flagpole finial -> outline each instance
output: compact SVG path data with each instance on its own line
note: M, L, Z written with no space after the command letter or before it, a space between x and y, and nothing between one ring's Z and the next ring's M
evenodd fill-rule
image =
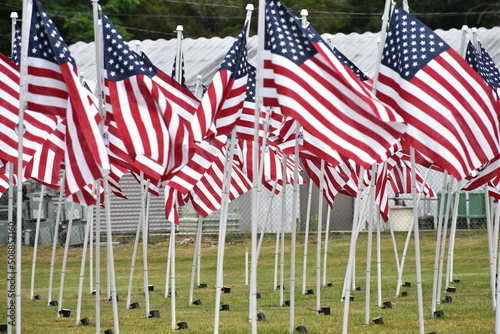
M254 11L254 5L252 4L247 4L245 9L247 10L245 11Z
M18 13L16 12L11 12L10 17L12 19L17 19L18 17Z
M300 13L300 14L302 18L302 24L303 26L307 26L308 25L307 18L308 14L308 10L306 9L302 9Z
M176 31L180 32L178 31L182 32L183 30L183 26L181 25L177 25L176 30Z

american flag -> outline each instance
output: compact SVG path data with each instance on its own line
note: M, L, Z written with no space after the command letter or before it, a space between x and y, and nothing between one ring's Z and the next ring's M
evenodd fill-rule
M67 173L66 180L66 193L67 197L110 172L109 161L99 128L101 119L89 91L80 83L75 62L59 32L38 1L34 0L28 25L30 30L30 39L28 45L28 89L27 104L28 110L36 111L41 113L57 115L66 119L66 127L65 140L66 144L65 163Z
M206 217L211 213L221 208L224 174L224 164L226 151L225 149L220 152L210 168L203 177L189 193L188 197L189 197L195 209L202 217ZM233 161L232 167L229 199L231 201L253 188L252 183L243 172L237 162Z
M21 39L22 41L21 31L20 27L19 27L16 22L14 29L14 35L12 39L12 56L11 58L14 63L19 66L20 65L21 55Z
M499 96L500 94L500 72L484 47L479 42L480 54L474 46L470 40L467 46L466 56L466 60L471 66L486 82L486 83L496 91Z
M199 180L210 166L220 148L215 147L207 141L201 139L202 137L201 133L195 133L197 129L192 126L196 111L200 102L187 88L176 82L173 78L169 76L152 64L152 63L143 52L142 58L152 75L153 81L157 83L174 111L179 115L188 130L192 140L201 140L194 143L186 164L172 176L168 182L168 186L173 187L183 194L187 193Z
M389 181L394 192L406 194L412 194L411 173L411 169L410 156L403 154L400 150L387 160L388 164L387 175ZM437 196L435 192L426 180L418 168L415 168L416 182L416 193L423 192L426 196L435 198Z
M500 148L499 124L493 94L482 78L453 50L438 36L431 30L398 6L395 6L391 17L380 69L377 97L394 108L404 118L408 125L404 138L417 150L440 167L448 170L451 175L460 180L499 153Z
M301 23L279 0L266 0L264 67L263 72L264 81L263 104L269 106L280 106L285 116L290 116L300 122L304 129L317 136L325 146L324 151L333 148L345 157L351 158L366 168L376 161L400 138L406 127L399 115L376 99L368 88L356 77L354 73L340 62L326 43L312 27L303 28ZM327 154L323 154L323 158L335 166L341 162Z
M487 183L492 180L500 174L500 155L499 155L493 159L482 166L471 175L467 177L467 182L463 189L468 191L476 189Z
M349 177L331 165L332 164L324 163L324 175L322 180L321 177L321 158L309 152L301 152L300 157L303 163L304 167L312 182L319 188L321 187L321 182L323 182L323 195L330 207L333 207L335 197L345 186L349 182Z
M0 160L4 163L9 162L16 164L18 157L18 136L19 112L20 78L19 67L2 54L0 54L0 145L2 148L0 156ZM24 127L25 131L23 139L23 163L26 164L32 158L35 153L61 120L59 116L41 114L26 109L24 116Z
M246 94L248 69L246 31L248 28L248 23L245 24L220 66L218 71L214 77L212 82L202 99L195 118L196 124L204 137L209 138L215 135L229 135L241 115Z
M186 87L185 71L184 64L184 57L182 53L181 54L181 70L180 68L181 73L180 78L180 82L179 82L182 86ZM176 79L177 58L178 57L175 57L173 62L171 78Z
M119 136L132 160L135 168L144 171L145 175L152 180L160 181L166 175L173 173L187 161L185 153L187 142L187 132L177 114L173 110L159 86L151 78L152 69L127 45L122 37L106 15L102 14L104 51L105 83L107 94L107 112L116 124Z
M66 121L64 121L59 123L55 129L40 147L26 166L25 173L26 178L30 178L53 189L58 189L60 185L59 174L61 168L64 162L66 146L65 140L66 126Z

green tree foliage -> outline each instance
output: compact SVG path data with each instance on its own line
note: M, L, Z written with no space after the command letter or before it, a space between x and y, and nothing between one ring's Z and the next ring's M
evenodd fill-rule
M167 39L174 38L177 25L183 25L185 37L235 36L241 28L246 14L245 7L249 2L256 6L250 33L255 35L257 28L257 0L103 0L99 2L105 12L127 40L134 39ZM385 1L381 0L282 0L296 15L300 15L301 9L308 9L309 13L308 20L318 32L323 33L379 31L381 24L381 19ZM474 27L493 27L500 22L500 3L496 0L446 0L440 1L422 0L410 2L410 12L433 29L441 29L460 28L464 24ZM53 20L68 44L84 41L88 42L93 41L92 2L88 0L41 0L44 7ZM0 5L0 52L10 56L11 22L9 17L11 11L17 11L21 17L22 9L22 0L5 0Z

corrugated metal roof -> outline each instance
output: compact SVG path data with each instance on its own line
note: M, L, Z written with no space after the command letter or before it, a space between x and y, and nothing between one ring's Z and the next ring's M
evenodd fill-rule
M234 37L221 38L215 37L210 39L204 38L193 39L189 38L183 39L182 47L184 55L186 81L190 89L194 89L197 76L201 74L203 83L208 86L211 81L224 57L234 41ZM341 33L322 35L325 40L331 39L332 45L336 47L369 76L374 75L377 53L377 42L379 33L366 32L362 34L356 33L345 34ZM171 73L176 50L177 39L166 40L160 39L156 40L133 41L129 42L130 46L145 53L156 66L167 73ZM79 42L68 47L77 62L78 69L83 72L86 80L94 82L96 77L95 58L95 50L94 43ZM479 28L477 34L478 38L498 66L500 62L500 26L491 29ZM462 30L458 29L444 30L437 29L436 33L441 37L453 48L458 51L462 42ZM254 64L256 59L257 36L251 36L248 43L248 51L250 62Z

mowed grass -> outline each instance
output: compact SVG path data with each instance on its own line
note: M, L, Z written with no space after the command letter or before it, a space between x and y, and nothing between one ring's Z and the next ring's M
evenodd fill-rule
M439 304L438 309L444 310L444 317L436 318L431 316L431 302L435 239L435 232L421 232L421 243L425 333L494 333L495 315L492 306L489 279L489 265L486 230L458 231L455 246L454 278L461 280L453 285L458 290L454 293L442 293L441 300L448 294L453 298L452 303ZM370 319L383 316L385 325L365 324L365 287L367 234L362 233L357 244L356 285L362 287L364 291L354 291L349 314L349 333L419 333L415 276L414 245L411 241L402 282L412 282L411 287L401 289L408 292L408 297L395 297L397 275L394 254L389 233L382 233L382 289L383 301L392 301L393 309L381 309L377 307L376 252L373 248ZM77 333L96 333L95 296L90 293L87 262L81 318L88 317L92 326L77 325L76 310L82 248L70 249L66 273L63 306L72 310L69 318L57 317L56 307L47 306L50 263L52 246L44 246L38 249L35 294L41 294L41 300L29 300L33 247L24 246L23 250L22 291L22 333ZM165 282L168 242L168 236L155 236L148 247L149 283L156 287L150 294L151 309L160 311L160 318L147 318L143 285L142 244L139 248L131 302L139 302L140 309L126 309L127 292L133 246L126 238L115 237L121 244L113 248L115 261L121 333L172 333L171 298L165 298ZM294 328L300 325L306 326L309 333L340 333L342 329L343 307L341 295L350 242L350 234L330 234L327 267L327 280L332 286L321 287L321 307L331 307L331 315L316 315L316 295L302 295L302 277L304 235L299 235L296 250L296 291ZM214 333L217 238L205 236L203 241L201 283L208 284L206 289L195 288L194 299L202 300L202 305L188 305L189 288L194 247L192 241L176 246L176 322L185 321L190 328L183 332L200 333ZM229 235L225 250L224 273L224 285L231 288L231 292L222 295L221 303L230 305L230 312L220 312L220 333L250 333L251 328L248 318L248 288L245 284L245 252L251 248L249 235ZM265 236L258 267L258 291L262 298L258 300L258 312L265 313L266 321L258 322L258 332L263 333L290 333L290 308L280 306L280 293L274 287L275 235ZM111 302L107 301L106 262L106 248L102 246L102 282L100 332L113 327ZM316 289L316 234L310 235L307 289ZM58 246L52 296L52 300L58 300L63 248ZM286 235L285 300L289 299L290 235ZM396 233L398 251L400 257L407 234ZM6 268L6 245L0 245L1 262ZM0 280L0 291L7 291L5 280ZM177 235L177 240L181 241L193 237ZM0 323L6 323L6 315L0 315Z

